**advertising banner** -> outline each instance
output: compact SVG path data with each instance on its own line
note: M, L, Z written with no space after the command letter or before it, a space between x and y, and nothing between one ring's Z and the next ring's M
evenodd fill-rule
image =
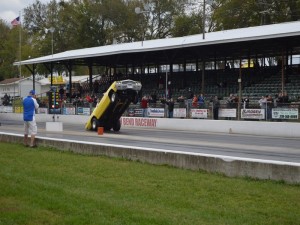
M90 115L90 108L80 107L78 107L77 110L77 114L80 115Z
M130 117L134 117L135 116L134 112L134 108L128 108L128 116Z
M186 116L186 108L174 108L173 113L173 117L176 118L185 118Z
M265 119L265 109L242 109L241 112L241 118L244 119Z
M191 109L191 117L194 118L208 118L208 110L206 109Z
M38 114L48 114L48 108L38 108Z
M227 109L220 108L219 111L219 117L227 117L236 118L237 112L237 110L235 108Z
M272 111L272 119L298 119L298 113L299 115L298 108L273 108Z
M148 116L151 117L164 117L164 108L148 108Z
M75 115L76 111L77 110L73 107L65 107L67 108L63 108L63 114L66 115Z
M140 108L135 108L134 111L134 115L132 116L138 117L142 117L143 115L143 110Z
M13 107L11 106L1 106L0 108L0 112L3 113L12 113L13 111Z

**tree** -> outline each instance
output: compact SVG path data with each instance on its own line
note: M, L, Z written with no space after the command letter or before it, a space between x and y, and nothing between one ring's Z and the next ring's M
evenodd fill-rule
M22 33L22 60L51 54L52 44L52 34L45 31L51 27L55 29L53 35L53 52L56 53L74 49L86 48L128 42L182 36L203 33L203 20L205 19L205 27L208 32L216 30L223 30L298 20L300 16L300 0L220 0L206 1L205 13L203 10L203 1L195 0L83 0L53 0L44 4L37 0L24 10L24 17ZM18 36L16 30L8 28L0 27L4 41L0 45L1 71L6 62L17 60L17 45L12 43ZM38 65L38 73L49 73L42 65ZM135 13L135 7L140 7L143 12L139 14ZM16 73L16 66L10 72ZM7 33L5 29L10 29ZM4 73L8 73L3 68Z
M175 20L174 28L171 31L171 35L175 37L180 37L189 35L198 34L201 32L202 32L202 16L200 20L199 15L192 13L190 16L186 15L182 15L177 17Z
M147 39L157 39L162 38L171 37L171 31L174 26L174 20L177 16L181 15L184 11L186 1L182 0L174 1L176 0L150 0L148 1L149 9L149 14L145 14L145 17L147 21L147 25L148 25L146 30L145 35Z
M213 20L216 25L216 30L223 30L262 25L269 24L279 23L298 20L300 16L300 0L247 0L243 1L237 0L215 0L214 2L220 7L214 8Z
M6 78L11 76L11 72L9 72L13 69L10 65L12 61L13 60L9 51L8 50L7 42L8 42L10 35L10 30L8 26L4 21L0 19L0 41L1 39L0 48L0 80L2 80Z
M18 34L19 32L17 27L8 32L7 35L7 39L3 40L3 44L5 47L1 50L1 54L3 57L3 62L1 66L1 72L3 76L3 78L7 78L18 77L18 73L19 73L17 68L13 66L13 63L19 59L18 55L19 49L19 36Z

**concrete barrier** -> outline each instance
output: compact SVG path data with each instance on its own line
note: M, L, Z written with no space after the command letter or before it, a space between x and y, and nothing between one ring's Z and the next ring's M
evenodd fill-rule
M276 122L254 121L243 121L221 120L186 119L152 118L130 117L121 117L121 123L123 127L139 127L155 129L178 130L221 133L243 134L281 137L296 138L300 138L300 124L292 122ZM78 115L56 115L55 120L65 123L74 124L80 124L84 127L89 117L90 116ZM0 113L0 121L13 120L17 120L22 121L22 114L10 113ZM46 122L53 121L53 115L45 114L37 114L36 117L37 122Z
M69 151L80 154L99 155L122 158L135 161L145 162L158 165L168 165L180 168L195 170L202 170L214 173L220 173L230 177L247 177L259 179L263 179L280 181L284 181L288 183L296 184L300 184L300 163L291 163L267 160L258 160L235 157L212 155L207 154L189 153L159 149L149 148L142 148L138 147L95 143L79 141L37 137L37 145L42 146L53 147L65 151ZM23 143L23 135L12 134L0 132L0 142Z

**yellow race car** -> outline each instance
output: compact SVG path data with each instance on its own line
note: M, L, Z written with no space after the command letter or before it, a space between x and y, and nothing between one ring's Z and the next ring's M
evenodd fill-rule
M138 102L138 92L141 90L142 86L140 82L131 80L122 80L120 81L115 81L108 89L104 94L101 100L93 111L88 120L85 127L88 130L92 130L96 131L99 127L103 127L107 131L112 129L115 131L119 131L121 127L120 118L125 111L127 109L131 102L135 104Z

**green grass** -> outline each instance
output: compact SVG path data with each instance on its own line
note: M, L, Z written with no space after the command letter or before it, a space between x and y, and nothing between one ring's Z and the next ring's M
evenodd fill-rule
M78 224L129 225L196 225L200 224L215 225L269 224L292 225L300 224L300 185L289 185L281 182L261 181L246 179L231 178L199 172L178 169L166 166L157 166L124 160L101 157L78 155L68 152L63 152L42 147L34 149L26 148L19 144L0 143L0 225L15 225L67 224L74 225Z

